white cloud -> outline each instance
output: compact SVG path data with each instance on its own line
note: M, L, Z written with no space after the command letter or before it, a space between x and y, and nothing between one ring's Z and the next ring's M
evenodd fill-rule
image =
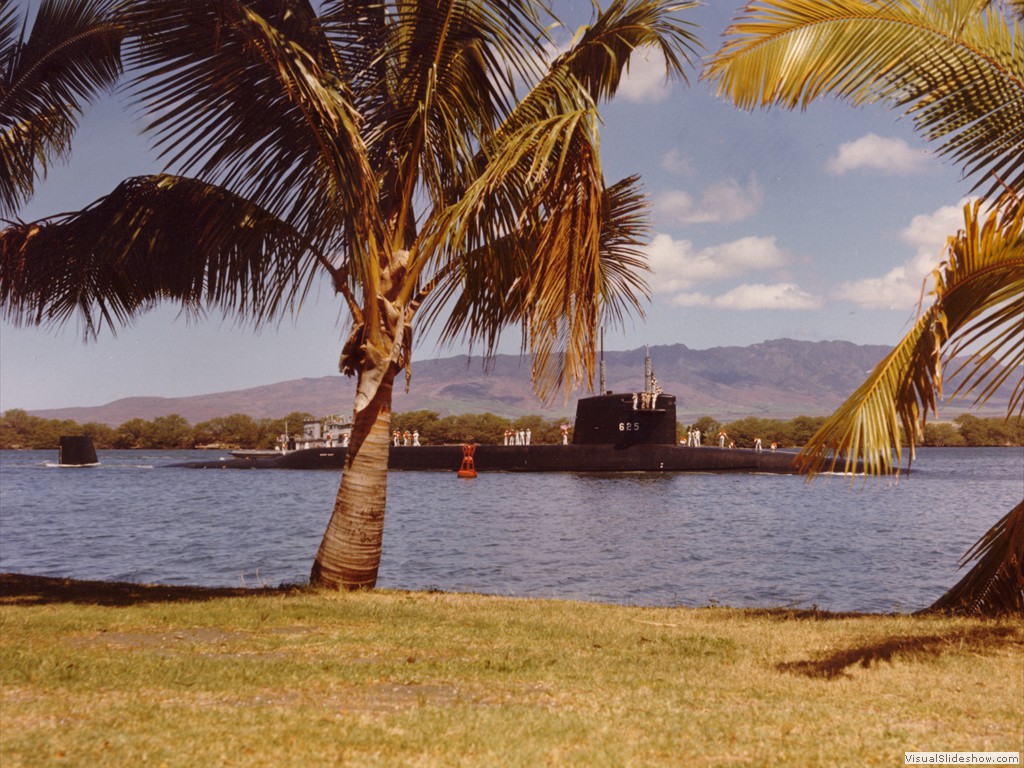
M764 193L755 175L751 173L745 185L734 179L726 179L710 185L703 190L699 201L687 192L676 190L663 193L657 196L655 204L658 215L670 222L689 224L700 223L733 222L748 218L758 211L763 201Z
M764 237L750 236L724 244L704 249L701 253L708 258L736 274L752 271L764 270L781 267L789 263L790 259L777 245L774 237Z
M665 234L657 234L648 247L649 264L654 274L650 282L656 293L672 294L670 301L673 305L695 307L701 306L737 310L774 309L813 309L821 306L820 300L791 282L763 283L748 282L735 286L718 295L693 290L701 284L740 278L751 273L777 270L787 266L791 260L788 254L777 245L774 237L749 237L697 250L689 240L676 240Z
M915 305L921 295L922 279L913 280L913 272L904 265L891 270L882 277L868 278L839 285L832 294L833 298L849 301L863 307L871 309L909 309Z
M741 311L763 309L816 309L822 306L821 300L792 283L756 284L742 284L718 296L713 297L706 294L696 293L679 294L672 299L672 304L679 306L707 306Z
M657 234L648 247L649 264L655 277L651 281L656 292L672 292L686 290L702 282L734 278L747 273L781 267L788 263L788 256L777 246L774 237L747 237L728 243L697 250L689 240L673 240L669 235Z
M900 233L901 240L915 247L919 256L925 255L934 261L944 248L948 237L964 227L963 207L970 201L966 199L957 204L943 207L932 213L915 216L909 225Z
M671 304L676 306L693 307L697 307L712 306L714 301L713 297L707 294L699 293L681 293L671 298Z
M827 161L825 170L834 175L841 175L854 170L865 169L879 170L888 175L907 175L924 170L930 162L931 156L927 151L913 148L901 139L883 138L872 132L853 141L840 145L838 153Z
M636 103L656 103L664 100L672 93L672 83L666 76L666 66L664 58L658 50L650 47L633 51L629 59L627 72L624 73L617 95L628 101Z
M932 213L915 216L910 223L900 234L900 240L916 249L914 255L904 263L890 270L881 277L873 277L841 284L833 292L832 297L852 302L866 308L877 309L913 309L921 299L923 285L927 294L931 289L930 274L942 259L947 238L963 227L963 203L952 206L945 206Z
M672 149L662 157L661 168L674 175L690 177L694 175L695 171L692 163L690 159L682 155L678 149Z

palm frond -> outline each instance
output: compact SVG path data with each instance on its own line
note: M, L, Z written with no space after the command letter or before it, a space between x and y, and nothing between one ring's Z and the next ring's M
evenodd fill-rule
M685 67L693 62L702 46L695 32L695 25L677 18L678 13L695 8L699 3L686 0L670 6L656 0L616 0L592 24L580 30L572 47L552 64L553 71L565 66L582 83L595 102L611 99L617 91L623 75L627 72L632 54L639 49L654 48L662 54L666 65L666 79L677 77L686 80Z
M486 355L494 354L504 325L530 325L532 306L530 297L544 277L536 271L532 258L537 252L542 227L534 226L526 231L516 231L486 244L468 254L452 269L445 273L425 310L427 325L443 312L447 320L441 334L442 344L462 339L482 344ZM607 325L622 324L627 314L644 315L639 299L647 295L647 287L642 275L648 268L641 246L646 232L646 202L638 187L638 178L629 177L606 189L602 197L603 226L599 239L598 297L595 303ZM562 361L556 351L554 376L547 377L551 392L571 380L558 369ZM524 335L523 352L530 352L530 338ZM562 300L574 305L574 296L563 296Z
M918 130L982 184L989 185L987 196L1017 207L1024 205L1019 195L1024 186L1024 34L1018 21L1001 12L1000 6L972 0L919 3L914 0L838 0L828 3L805 0L763 0L750 4L727 32L729 39L709 63L703 76L715 84L717 92L744 109L777 105L787 108L803 107L826 93L858 103L883 101L912 115Z
M344 236L350 253L372 239L379 219L376 213L376 187L348 87L334 67L338 61L307 0L254 0L245 4L231 0L184 3L171 0L149 0L133 5L129 19L135 31L127 61L141 73L131 82L138 99L156 116L149 127L169 165L241 195L315 239L324 250L338 244Z
M514 101L510 73L522 73L525 60L521 51L530 49L542 33L533 3L454 0L427 0L397 4L389 20L389 35L380 57L389 64L387 98L365 113L367 141L377 150L375 167L382 177L402 180L382 193L393 209L400 212L410 208L419 183L425 185L428 199L443 202L460 183L460 175Z
M1003 381L1007 370L1021 377L1022 352L1020 342L1024 312L1024 214L1006 215L995 209L983 219L980 200L964 207L965 229L949 242L948 258L935 273L935 301L921 316L907 335L811 439L798 458L800 468L812 475L825 469L851 471L859 459L868 473L888 473L899 465L903 447L902 426L913 458L913 443L929 411L934 412L942 393L943 361L966 348L960 342L984 341L974 369L956 394L982 386L981 401L993 390L984 386L992 378ZM1019 403L1022 383L1018 382L1012 403Z
M974 565L962 579L934 603L928 610L975 615L1024 614L1024 500L979 539L961 560L961 569L974 560Z
M606 321L617 323L627 311L642 314L640 302L647 292L640 272L647 267L639 246L646 232L645 206L634 177L605 189L594 148L595 115L587 110L530 126L507 144L505 154L493 159L476 184L437 223L436 236L461 244L466 255L432 301L434 308L447 307L448 317L441 338L446 342L459 338L482 343L488 355L496 348L502 330L516 324L521 326L523 349L533 355L535 387L543 399L593 377L597 329ZM511 177L518 180L510 202L505 195ZM516 204L523 190L533 197L522 206ZM493 212L506 212L498 219Z
M565 162L564 150L578 131L592 129L594 116L588 108L532 123L506 139L500 150L492 146L489 160L475 180L453 204L439 210L424 225L419 247L424 253L433 253L442 270L452 254L465 256L457 258L459 281L482 288L486 284L502 285L506 291L516 287L518 298L495 302L484 299L488 292L481 294L481 306L488 306L489 315L476 313L466 336L472 341L487 340L487 350L493 349L503 327L523 321L526 304L524 290L536 276L531 274L531 264L539 248L543 216L542 199L557 167ZM450 340L460 335L459 323L463 315L459 312L449 318L443 336ZM463 300L473 303L472 294L464 294ZM507 320L498 309L513 313ZM437 306L435 296L430 305Z
M980 203L975 203L970 212L965 209L965 229L950 241L948 267L936 271L937 301L963 303L962 297L954 295L967 289L976 306L962 311L966 319L957 332L952 333L943 360L963 359L955 374L966 374L951 399L969 396L976 392L974 407L983 406L988 398L1015 374L1019 377L1009 404L1008 415L1016 411L1018 418L1024 415L1024 343L1024 210L1000 216L998 211L992 211L984 222L979 221ZM949 273L973 275L968 284Z
M545 152L561 153L558 136L564 127L585 113L595 114L598 99L613 95L634 51L653 45L665 52L669 75L683 75L683 65L699 44L692 32L675 14L693 7L693 3L672 4L643 0L634 3L617 2L581 34L569 50L552 62L547 72L520 100L479 149L472 162L464 170L465 182L448 193L456 211L466 211L465 196L478 197L469 207L475 211L468 220L454 215L462 227L485 220L480 211L494 212L492 231L481 231L479 237L499 238L516 227L522 211L528 208L539 178L537 171L550 161ZM520 55L518 72L527 72L529 56ZM419 257L426 262L434 255L425 249ZM593 157L597 158L596 142Z
M78 316L87 334L97 334L105 325L114 330L161 301L178 302L185 312L198 315L207 305L260 325L298 307L323 263L311 253L309 242L291 227L248 201L216 187L193 180L169 176L131 178L86 210L47 221L12 226L0 232L0 301L5 319L14 323L59 326Z
M19 36L14 8L0 8L0 159L0 217L12 215L33 193L37 180L44 176L49 162L66 156L83 109L101 93L112 86L121 73L120 48L125 29L114 13L117 0L57 0L40 4L28 39Z
M673 15L694 5L690 2L674 5L645 0L616 3L582 34L486 139L464 174L464 184L446 208L426 222L417 244L415 269L425 272L430 265L445 276L428 306L438 307L458 295L442 334L445 341L463 337L492 351L503 328L520 324L523 348L534 357L535 387L543 398L592 378L597 345L596 330L606 319L616 323L627 311L639 311L647 288L637 272L646 266L638 245L646 229L641 198L635 191L635 179L606 190L600 164L596 101L613 96L635 50L652 45L664 51L669 75L680 75L698 43L690 30ZM447 258L463 253L456 269L447 269ZM427 309L427 324L439 314Z
M903 428L912 456L922 412L934 407L941 392L940 342L936 337L942 327L939 311L929 311L920 317L914 328L875 368L870 376L829 418L803 449L795 461L799 469L811 475L824 471L852 472L860 461L868 474L888 474L900 465L903 447Z

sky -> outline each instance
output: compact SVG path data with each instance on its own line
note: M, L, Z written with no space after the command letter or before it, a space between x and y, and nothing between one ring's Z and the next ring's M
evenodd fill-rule
M680 343L694 349L749 345L780 338L894 345L914 322L924 280L940 260L943 244L962 221L962 206L973 184L914 133L910 119L882 105L858 107L826 99L803 111L741 111L715 96L696 65L688 70L689 83L665 82L662 62L636 60L615 101L603 106L602 160L608 183L639 172L651 206L651 240L647 247L651 301L621 329L606 329L606 351ZM291 379L334 375L345 332L336 299L326 285L298 314L258 333L217 315L189 322L172 306L157 307L130 326L89 341L73 322L59 330L16 327L0 321L0 411L98 405L129 396L177 397L247 388ZM79 209L112 190L125 177L163 170L125 96L115 94L92 107L83 119L68 163L54 167L18 216L27 221ZM714 0L682 15L696 24L707 56L715 51L741 0ZM421 335L413 359L444 357L467 352L462 346L439 348L429 334ZM563 0L555 6L567 18L587 19L590 2ZM502 351L518 352L518 332L511 330Z

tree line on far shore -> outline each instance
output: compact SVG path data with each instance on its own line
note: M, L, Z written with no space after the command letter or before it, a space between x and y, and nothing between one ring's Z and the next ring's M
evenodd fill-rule
M176 413L147 420L136 417L116 427L94 422L79 424L72 420L45 419L14 408L0 415L0 449L56 449L61 435L89 435L98 449L116 449L273 448L282 434L301 435L304 422L316 419L308 413L293 412L279 419L256 419L243 413L214 418L193 425ZM490 413L442 416L428 409L395 414L391 426L400 432L418 430L421 444L502 443L507 430L530 430L532 444L551 444L561 441L561 424L573 422L568 418L547 419L536 414L510 419ZM824 417L801 416L788 420L748 417L724 423L705 415L689 424L677 424L677 434L682 441L690 428L700 429L703 445L716 444L722 430L737 447L751 447L758 436L766 447L773 442L784 448L804 445L825 421ZM921 445L933 447L1024 446L1024 421L961 415L950 422L927 423Z
M916 445L926 447L961 447L1024 446L1024 420L999 417L980 417L970 414L961 414L951 421L927 423ZM760 437L766 447L775 441L782 448L804 446L825 422L827 417L800 416L790 420L765 419L754 417L747 417L721 425L710 417L702 417L691 425L701 430L704 445L716 440L720 431L726 431L729 440L734 441L737 447L752 447L755 438Z

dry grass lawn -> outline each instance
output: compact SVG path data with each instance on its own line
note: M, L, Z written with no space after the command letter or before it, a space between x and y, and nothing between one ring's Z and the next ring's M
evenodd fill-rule
M0 576L0 766L20 766L564 766L754 766L903 765L903 751L1024 751L1024 620L830 614L812 611L647 608L453 594L380 592L345 594L297 590L214 590L52 580L7 574Z

